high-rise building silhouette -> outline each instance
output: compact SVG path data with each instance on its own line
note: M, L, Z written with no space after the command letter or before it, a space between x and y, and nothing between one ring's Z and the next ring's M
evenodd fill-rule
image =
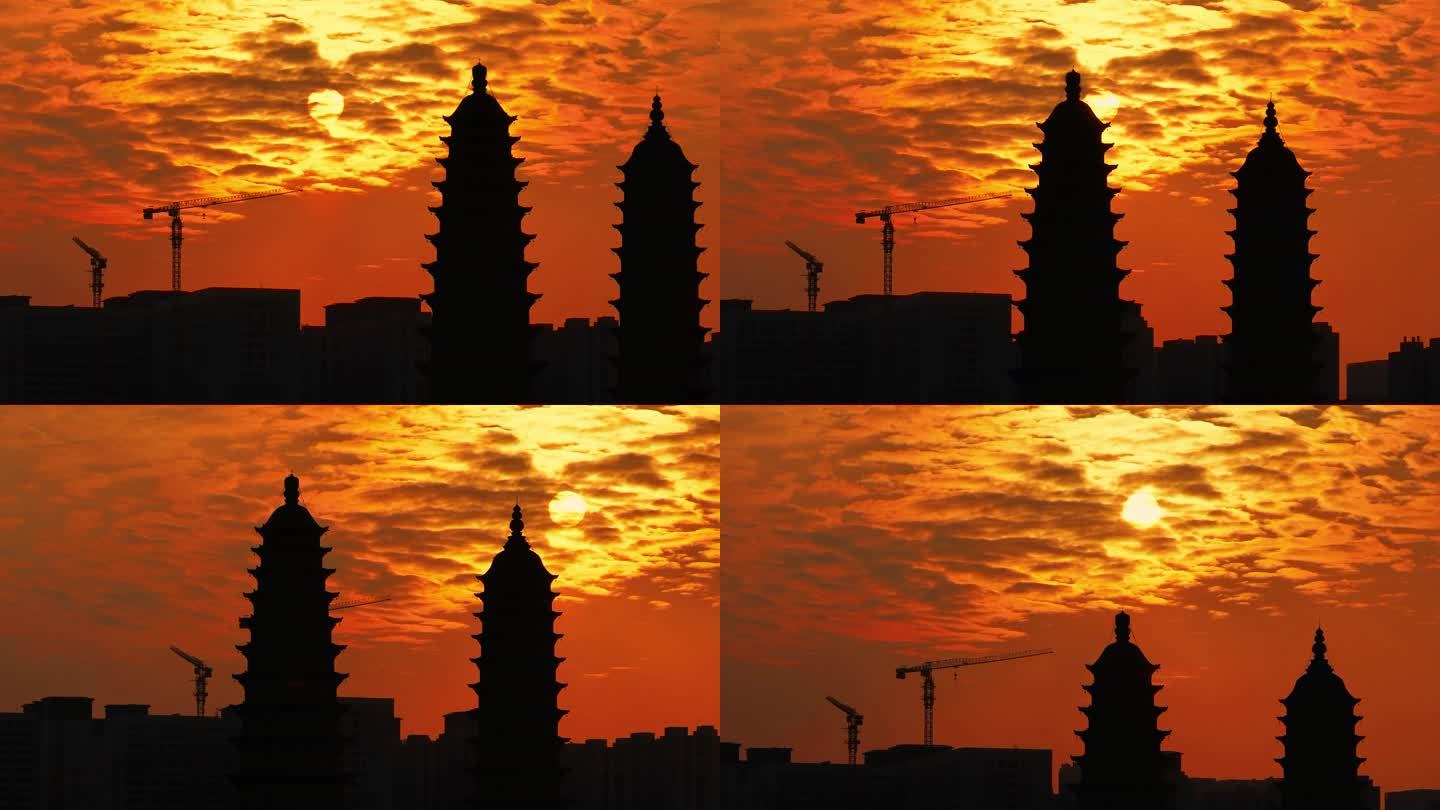
M696 235L702 226L696 223L694 191L700 184L691 178L698 165L690 163L663 123L662 101L658 94L653 97L648 130L621 169L623 200L615 204L622 211L622 222L614 226L621 235L621 246L613 249L620 260L621 270L611 275L619 287L619 297L611 302L619 314L617 402L704 402L710 394L706 383L704 343L708 328L700 326L700 312L708 302L700 297L699 287L706 274L697 271L698 258L705 248L697 246Z
M1095 681L1084 687L1091 697L1091 705L1080 708L1089 720L1087 729L1075 732L1083 740L1084 752L1073 758L1082 775L1075 789L1080 810L1159 810L1167 798L1166 761L1160 747L1170 731L1158 729L1158 718L1166 709L1156 705L1155 696L1163 688L1151 681L1159 666L1152 664L1130 639L1130 616L1122 610L1115 618L1115 642L1107 646L1094 664L1086 665Z
M436 260L422 265L434 279L434 291L422 297L432 309L430 374L434 401L444 403L519 403L532 401L531 381L539 367L532 361L530 309L540 295L528 291L528 277L538 265L525 259L525 249L535 237L522 231L521 221L530 209L519 204L519 195L528 183L516 179L516 169L524 159L512 156L512 145L519 140L508 132L514 120L486 90L486 68L481 63L473 67L473 91L446 120L453 133L440 139L449 147L448 156L436 160L445 170L445 179L432 183L441 193L441 205L430 208L440 222L436 233L425 236L436 248Z
M1037 147L1042 161L1029 167L1037 173L1038 185L1027 190L1035 202L1035 211L1021 214L1031 224L1032 237L1019 243L1030 258L1026 269L1014 271L1026 285L1026 297L1015 304L1024 317L1024 329L1016 336L1021 356L1017 374L1022 402L1124 402L1128 380L1135 372L1122 359L1127 338L1119 284L1130 272L1117 267L1117 255L1126 243L1114 238L1114 226L1124 215L1111 212L1111 200L1119 190L1108 186L1107 177L1117 166L1105 163L1105 153L1112 147L1101 139L1107 127L1081 99L1081 75L1073 70L1066 74L1066 99L1055 106L1048 119L1037 125L1045 135Z
M244 810L340 810L343 806L344 780L337 686L348 676L335 671L335 658L345 647L332 643L331 632L341 619L331 616L328 605L338 594L326 590L326 579L335 571L323 566L323 557L332 549L319 543L325 531L299 502L299 480L292 473L284 479L284 504L274 510L267 522L256 529L263 541L253 549L261 563L250 570L257 587L244 595L252 604L252 614L240 619L240 627L250 631L250 642L236 646L246 659L247 671L234 676L244 690L244 701L237 707L242 729L238 740L239 770L235 777Z
M552 575L525 538L521 507L515 505L510 523L511 535L486 572L477 576L483 585L481 611L477 614L483 629L474 637L481 645L480 656L472 660L479 669L479 681L471 686L477 694L476 727L475 808L515 810L545 810L567 806L561 795L561 751L566 740L558 734L558 722L568 712L558 707L558 693L566 686L557 680L558 665L564 660L555 655L556 642L562 636L554 631L554 620L561 614L553 609Z
M1312 191L1304 186L1308 175L1278 134L1274 101L1267 104L1264 133L1236 172L1235 207L1229 211L1235 217L1234 252L1225 257L1233 264L1234 277L1223 282L1232 292L1232 303L1222 308L1231 319L1232 329L1225 339L1228 350L1228 400L1239 403L1284 403L1325 401L1329 390L1323 383L1312 318L1322 309L1311 304L1312 289L1320 283L1309 275L1316 254L1309 252L1309 242L1315 231L1308 229L1308 216L1315 211L1305 204Z
M1354 733L1360 717L1353 712L1359 700L1352 696L1325 656L1327 650L1323 630L1317 629L1312 649L1314 657L1288 696L1281 700L1287 712L1280 719L1286 732L1278 738L1284 748L1284 755L1277 760L1282 769L1282 810L1359 810L1367 806L1368 781L1363 781L1357 770L1365 758L1357 756L1357 745L1364 738Z

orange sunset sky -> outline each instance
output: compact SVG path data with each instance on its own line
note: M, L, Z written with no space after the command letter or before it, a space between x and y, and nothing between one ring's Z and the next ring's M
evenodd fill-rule
M395 698L404 733L439 733L443 713L473 708L477 621L476 579L503 545L515 499L523 505L527 537L557 576L562 692L561 734L578 740L718 722L718 409L701 407L665 409L567 408L1 408L0 530L0 712L47 695L88 695L104 703L148 703L156 713L192 713L190 667L166 649L176 644L214 667L210 704L214 710L242 699L232 675L245 667L234 645L247 639L235 622L247 612L257 526L281 503L282 479L292 468L301 479L302 501L328 532L330 585L342 601L389 596L394 601L340 612L338 670L350 673L341 695ZM556 525L546 506L560 491L575 491L589 506L576 526Z
M940 290L1024 293L1011 271L1026 264L1016 240L1030 237L1019 212L1030 210L1037 127L1064 96L1063 74L1073 66L1083 74L1087 100L1109 128L1116 210L1125 214L1116 237L1131 241L1118 260L1134 272L1121 286L1122 297L1139 301L1159 340L1228 332L1228 239L1231 176L1260 135L1266 98L1276 98L1281 134L1311 176L1317 305L1340 333L1343 361L1382 357L1406 335L1440 336L1436 263L1428 234L1440 207L1440 20L1434 0L902 0L878 4L830 0L743 0L734 11L735 81L726 97L724 297L753 299L762 308L804 309L804 263L782 244L791 239L825 261L821 302L881 291L880 222L855 225L853 212L894 202L1009 191L1012 198L896 218L895 293Z
M432 288L419 264L435 257L423 236L437 227L426 206L439 203L429 183L443 176L431 158L443 155L443 120L469 91L470 67L478 60L488 65L490 90L514 116L520 179L531 182L520 201L534 208L523 227L538 236L526 255L540 264L529 287L545 296L532 311L537 323L613 314L616 272L618 169L649 124L650 97L660 87L668 128L698 169L700 202L718 198L718 7L696 2L573 2L398 0L368 3L199 0L162 4L123 0L35 4L0 0L0 266L0 294L29 294L36 304L88 304L88 259L69 240L75 233L108 256L106 296L170 287L168 217L143 222L139 208L156 202L263 189L268 184L308 188L305 193L186 214L185 287L252 286L300 288L305 322L321 323L325 304L372 295L416 295ZM703 206L701 271L718 272L719 219ZM718 298L718 277L710 278L701 294ZM718 317L713 306L703 314L712 327Z
M1279 776L1281 699L1304 670L1317 621L1326 628L1330 660L1360 701L1363 771L1387 791L1440 786L1440 698L1432 687L1440 660L1440 454L1429 440L1440 431L1440 414L1429 409L725 408L723 429L722 726L726 738L750 746L793 746L797 761L844 761L844 716L823 700L831 694L863 712L862 750L921 742L921 688L918 679L895 680L894 667L939 658L1052 647L1056 654L937 673L936 742L948 745L1051 748L1057 766L1082 749L1072 731L1084 727L1086 669L1113 638L1113 614L1122 607L1133 614L1135 640L1159 669L1161 723L1191 776L1241 778ZM1163 513L1147 528L1122 518L1123 504L1138 491L1153 496Z

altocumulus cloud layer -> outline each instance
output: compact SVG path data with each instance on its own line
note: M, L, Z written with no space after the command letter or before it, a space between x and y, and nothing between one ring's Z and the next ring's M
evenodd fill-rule
M1280 99L1284 125L1303 133L1307 167L1347 180L1361 158L1433 153L1440 115L1433 6L1426 0L983 0L958 4L936 0L900 0L880 5L827 0L780 4L748 0L734 11L736 83L730 88L727 151L727 218L749 243L775 240L777 209L807 218L842 222L851 205L951 195L959 191L1014 190L1033 183L1035 126L1063 95L1062 74L1074 66L1084 73L1088 100L1110 127L1116 182L1131 190L1159 190L1190 198L1197 190L1184 177L1201 167L1234 166L1254 141L1267 95ZM960 236L968 229L1000 221L983 208L930 215L930 233ZM1207 187L1229 182L1224 172L1215 172Z
M133 202L189 193L216 193L266 182L351 191L388 184L438 153L442 121L468 87L470 64L483 59L492 67L492 90L520 121L529 178L581 174L610 159L609 144L636 139L653 84L684 81L684 96L671 99L695 131L714 129L711 74L700 67L717 51L716 10L697 3L603 4L506 0L472 4L425 0L389 0L375 3L193 2L182 6L74 0L64 5L0 3L0 108L8 112L0 124L0 184L7 189L5 212L11 226L56 210L111 224L134 220Z
M694 683L687 668L654 653L666 644L702 662L715 656L719 506L718 409L494 408L41 408L0 410L5 463L0 470L0 640L17 665L0 693L4 705L63 690L176 707L184 691L169 686L175 663L160 655L168 644L195 645L220 673L239 672L237 617L247 612L254 531L280 502L281 479L291 469L301 478L303 502L329 531L331 586L345 600L390 595L392 603L347 612L337 638L350 646L340 668L357 673L348 693L394 695L425 728L473 699L463 685L473 679L476 578L505 541L512 503L525 507L526 533L558 580L567 679L578 685L566 693L582 733L615 735L663 722L701 722L714 696L682 699L665 691L670 681ZM579 492L590 508L581 524L564 528L551 521L546 506L557 491ZM635 716L612 717L594 707L606 701L622 716L631 692L644 697ZM225 677L216 682L216 706L239 696ZM113 673L102 683L91 673L98 665ZM622 642L613 637L617 625L630 628Z
M1304 409L906 409L727 409L724 525L726 638L736 656L779 663L804 659L824 637L848 637L912 652L985 646L1024 635L1015 626L1038 617L1129 607L1177 607L1215 616L1276 614L1296 596L1310 606L1360 611L1392 603L1406 572L1435 566L1440 525L1440 455L1429 444L1440 418L1424 410ZM1120 517L1125 499L1140 489L1152 493L1165 512L1159 524L1140 529Z

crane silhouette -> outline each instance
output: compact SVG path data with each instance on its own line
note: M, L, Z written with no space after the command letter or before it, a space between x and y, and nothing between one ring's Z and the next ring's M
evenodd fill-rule
M273 190L192 199L170 202L142 209L142 214L145 220L151 220L156 213L167 213L171 218L172 276L172 289L177 292L182 289L181 278L181 267L182 225L180 211L196 208L205 208L295 193L301 189L278 188Z
M817 302L819 292L818 281L819 274L823 271L823 264L812 254L804 250L789 240L784 243L793 251L804 259L806 264L808 312L816 312Z
M894 214L912 213L1008 197L1012 195L1007 192L962 197L886 205L882 208L858 211L855 215L857 224L864 224L867 219L877 217L882 221L882 245L884 258L883 271L883 295L892 296L893 273L894 226L891 219Z
M108 263L105 257L100 254L98 250L87 244L77 236L72 236L72 240L90 256L91 287L92 295L92 307L97 308L102 307L103 275Z
M392 597L386 596L372 599L344 602L330 606L329 610L332 612L391 601Z
M845 713L847 722L847 740L848 764L854 766L857 762L857 753L859 746L859 728L863 723L863 716L853 708L831 696L827 696L826 700Z
M933 717L935 698L934 670L956 668L1051 654L1055 651L1047 648L969 658L954 658L929 661L914 665L895 668L896 678L902 680L910 673L919 673L922 678L922 699L924 707L924 745L933 745Z
M205 708L207 696L207 683L209 678L213 676L213 669L207 665L201 660L172 645L169 650L193 665L195 689L194 696L196 703L196 717L205 717Z

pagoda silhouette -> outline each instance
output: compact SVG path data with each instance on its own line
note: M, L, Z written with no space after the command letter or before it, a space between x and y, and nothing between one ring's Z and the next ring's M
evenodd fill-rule
M1365 758L1357 756L1357 745L1363 738L1355 733L1359 717L1353 711L1360 700L1352 696L1325 656L1327 650L1323 630L1317 628L1312 649L1314 656L1306 670L1297 680L1289 696L1281 700L1287 713L1278 719L1284 724L1285 733L1277 738L1284 746L1284 755L1277 760L1283 771L1281 784L1282 810L1359 810L1367 806L1364 783L1357 770Z
M335 658L345 647L331 642L332 629L342 620L331 616L328 605L338 594L326 590L326 579L334 572L321 562L331 548L319 544L327 528L319 525L299 500L299 479L291 473L284 480L284 504L276 508L264 525L256 528L263 541L253 549L261 563L248 571L256 580L255 589L244 595L252 604L252 615L240 618L240 627L250 632L250 642L236 646L246 659L247 670L234 676L244 690L244 700L237 708L243 729L237 741L239 770L234 778L244 810L341 810L343 803L342 741L339 724L342 707L337 700L337 687L347 676L335 671Z
M690 163L665 126L659 93L652 99L649 128L621 169L623 200L615 204L622 211L622 222L614 227L621 233L621 246L613 249L620 260L621 270L611 275L619 287L619 297L611 302L619 314L616 401L624 403L688 403L708 400L709 390L703 380L707 361L704 351L705 334L710 330L700 325L700 312L708 302L700 297L699 284L708 275L697 271L698 258L705 249L696 245L696 234L703 227L695 222L695 212L701 204L694 200L694 191L700 184L691 178L698 165Z
M1111 212L1111 201L1118 190L1107 185L1107 177L1117 166L1105 163L1105 153L1112 147L1101 138L1109 123L1102 123L1081 97L1081 75L1073 70L1066 74L1066 99L1055 106L1046 122L1036 124L1045 135L1037 147L1042 161L1029 167L1038 175L1038 185L1025 191L1034 198L1035 211L1021 214L1031 225L1031 238L1018 243L1029 257L1027 268L1015 271L1027 287L1025 298L1014 303L1024 317L1024 329L1016 337L1021 362L1015 373L1022 403L1124 402L1128 382L1137 370L1125 367L1121 355L1129 336L1123 327L1125 304L1119 296L1119 284L1130 272L1117 267L1117 255L1126 243L1114 238L1114 226L1124 215Z
M1305 204L1312 191L1304 186L1309 175L1278 134L1273 100L1266 106L1265 130L1239 170L1232 173L1238 184L1230 192L1236 199L1234 230L1228 232L1235 244L1234 252L1226 256L1233 266L1234 277L1223 282L1232 292L1232 304L1221 308L1231 318L1232 330L1224 339L1228 351L1226 400L1238 403L1282 403L1323 401L1329 397L1320 377L1322 366L1317 355L1319 340L1312 322L1321 308L1311 305L1312 290L1321 282L1312 278L1309 270L1317 255L1309 251L1309 241L1316 232L1308 228L1308 216L1315 211Z
M515 505L510 523L511 534L485 573L477 576L483 585L481 612L474 614L482 623L482 631L473 637L480 643L481 656L471 659L479 669L479 680L470 687L476 692L477 764L475 771L475 808L514 810L546 810L567 806L559 791L563 772L559 759L566 739L558 735L558 722L568 711L558 708L558 694L566 685L557 681L558 665L565 659L555 656L556 641L563 636L554 631L554 620L561 614L553 609L555 575L550 574L523 534L524 525L520 506Z
M535 237L522 231L521 221L530 209L519 204L519 195L528 183L516 179L515 170L524 159L512 156L512 147L519 139L508 132L514 120L486 90L486 67L479 63L473 67L473 90L445 120L453 133L440 139L450 148L448 156L436 160L445 169L445 179L431 183L441 194L441 205L429 208L440 224L437 232L424 237L435 246L436 259L421 266L433 277L435 291L421 296L432 311L430 374L433 400L440 403L524 403L533 400L532 381L540 366L532 360L532 340L538 328L530 324L530 308L541 296L527 291L528 277L538 265L525 259L525 249Z
M1088 728L1076 732L1083 742L1085 752L1072 758L1080 771L1080 782L1074 786L1080 810L1158 810L1165 805L1170 788L1164 777L1165 764L1160 745L1170 732L1158 728L1158 718L1166 709L1155 704L1155 696L1163 687L1153 684L1152 676L1160 667L1150 663L1130 638L1130 617L1123 610L1115 617L1115 642L1107 646L1094 664L1086 665L1095 680L1084 688L1091 696L1091 705L1079 708L1088 718Z

